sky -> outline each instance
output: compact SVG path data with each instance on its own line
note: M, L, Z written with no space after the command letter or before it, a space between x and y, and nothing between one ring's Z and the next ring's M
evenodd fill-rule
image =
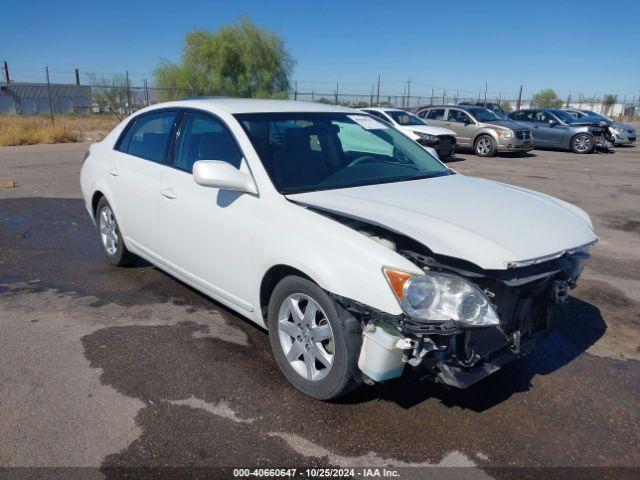
M73 68L79 68L84 82L88 73L107 75L129 71L133 84L142 84L144 77L153 83L153 71L161 59L179 61L185 34L196 29L214 30L248 15L258 26L279 33L296 64L292 77L300 91L333 92L338 81L340 92L369 93L379 74L383 94L402 94L410 78L412 95L430 95L433 88L437 94L459 92L459 96L475 96L487 86L488 97L515 98L521 84L526 98L542 88L553 88L561 96L617 94L628 99L640 96L640 0L592 1L544 0L528 1L416 1L268 1L135 0L125 1L61 0L57 1L3 0L0 15L0 61L7 61L13 81L44 81L44 66L48 64L53 82L73 82Z

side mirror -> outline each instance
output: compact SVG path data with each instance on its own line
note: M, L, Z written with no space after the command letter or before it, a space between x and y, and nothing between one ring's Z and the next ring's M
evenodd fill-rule
M471 124L471 120L469 118L465 117L462 123L466 126L470 124Z
M555 126L559 124L559 122L554 119L549 119L549 123L548 121L550 127L551 127Z
M257 188L252 178L247 174L239 170L227 162L214 160L201 160L194 163L193 168L193 177L195 182L202 186L219 188L254 194L257 194Z

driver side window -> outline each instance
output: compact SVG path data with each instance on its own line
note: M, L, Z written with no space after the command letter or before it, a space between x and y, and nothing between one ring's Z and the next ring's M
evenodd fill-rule
M534 121L540 123L549 123L549 122L552 118L547 112L541 111L540 112L536 112L534 116Z
M460 110L452 109L450 109L448 113L448 121L459 123L471 123L471 120L469 116L464 112Z

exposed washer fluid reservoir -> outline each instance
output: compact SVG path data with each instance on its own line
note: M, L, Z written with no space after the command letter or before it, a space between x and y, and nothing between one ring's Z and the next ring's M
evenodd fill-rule
M405 364L403 361L403 351L396 347L396 343L403 338L395 328L391 325L379 324L376 325L370 324L363 329L363 341L358 362L358 366L365 375L376 381L382 381L398 377L402 374Z

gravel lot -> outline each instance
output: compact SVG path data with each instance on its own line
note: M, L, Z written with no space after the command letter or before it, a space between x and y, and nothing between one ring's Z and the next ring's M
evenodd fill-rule
M527 157L502 156L486 160L463 153L448 165L460 172L535 189L579 205L590 213L600 237L591 261L561 318L560 328L532 354L466 390L458 391L413 379L364 388L335 404L315 402L297 393L280 375L263 331L146 263L125 269L112 268L102 259L95 232L81 200L77 176L87 144L0 147L0 178L17 182L17 188L0 188L0 466L98 466L105 477L118 477L123 472L108 468L123 466L380 466L386 464L401 467L439 465L466 467L464 478L506 478L514 473L505 467L555 467L559 466L640 467L640 147L618 148L614 154L575 155L567 152L535 151ZM638 474L634 469L619 476Z

